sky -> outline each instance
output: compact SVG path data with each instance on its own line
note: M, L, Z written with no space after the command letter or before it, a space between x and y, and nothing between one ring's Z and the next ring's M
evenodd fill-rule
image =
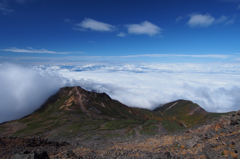
M78 85L90 90L107 93L113 98L129 106L153 109L162 104L179 99L186 99L195 102L208 111L215 112L225 112L240 109L238 105L240 88L240 0L125 0L12 0L0 0L0 82L1 88L0 93L3 101L0 106L1 112L6 112L5 116L10 118L0 119L0 121L9 120L23 116L37 108L40 104L33 104L35 99L40 103L44 102L48 96L54 93L61 87Z

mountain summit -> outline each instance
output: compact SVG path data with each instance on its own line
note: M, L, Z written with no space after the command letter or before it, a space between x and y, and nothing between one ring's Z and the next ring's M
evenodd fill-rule
M87 91L78 86L74 87L65 87L60 89L59 92L49 98L39 109L34 112L37 113L51 113L51 112L63 114L67 112L70 113L80 116L90 117L98 119L106 119L110 120L123 119L148 119L144 115L140 113L133 108L131 108L115 100L113 100L105 93L99 93Z

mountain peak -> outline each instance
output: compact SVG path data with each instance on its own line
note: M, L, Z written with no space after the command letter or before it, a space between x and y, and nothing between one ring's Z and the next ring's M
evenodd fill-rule
M197 104L192 102L192 101L180 99L163 105L153 110L153 111L158 112L163 116L170 116L175 119L175 120L180 122L180 125L184 125L186 127L191 127L196 124L203 123L206 121L206 118L208 114L204 109Z

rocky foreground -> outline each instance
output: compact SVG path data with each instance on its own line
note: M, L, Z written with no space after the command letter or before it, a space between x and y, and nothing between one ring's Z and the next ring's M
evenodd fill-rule
M221 158L226 158L235 159L240 158L240 111L236 112L211 121L207 124L190 129L173 133L162 134L158 134L154 136L148 136L139 134L124 138L115 137L103 138L97 136L89 140L85 139L83 140L77 137L67 139L63 142L55 141L50 141L47 139L38 137L32 138L10 137L0 137L0 158L44 158L145 158L206 158L210 159Z

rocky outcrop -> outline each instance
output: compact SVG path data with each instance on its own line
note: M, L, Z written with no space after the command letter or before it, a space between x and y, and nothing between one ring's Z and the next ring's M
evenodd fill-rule
M48 153L59 153L59 149L60 151L62 147L66 147L70 144L66 142L62 142L50 141L46 139L39 137L30 138L12 137L0 137L0 158L10 158L11 156L15 159L27 158L42 159L47 159Z
M21 154L16 154L11 157L11 159L50 159L46 151L44 151L40 153L34 152L25 151Z

